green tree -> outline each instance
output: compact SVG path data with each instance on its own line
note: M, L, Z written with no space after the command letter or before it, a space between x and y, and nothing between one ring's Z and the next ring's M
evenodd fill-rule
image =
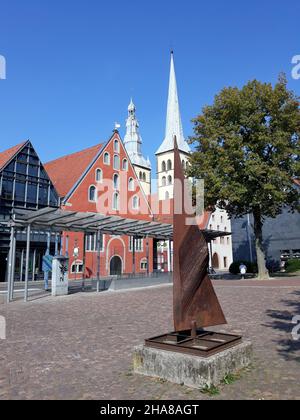
M259 278L268 278L262 231L265 218L269 217L274 218L282 213L283 207L288 206L292 211L299 210L299 191L295 187L292 179L300 174L299 140L300 130L300 115L298 98L294 92L288 90L285 76L281 74L275 86L262 83L256 80L250 82L241 89L235 87L225 88L215 98L213 106L205 106L201 115L194 119L194 135L191 139L196 151L191 156L190 176L205 179L205 196L207 208L219 207L226 210L231 217L241 217L252 212L254 219L254 230L259 274Z

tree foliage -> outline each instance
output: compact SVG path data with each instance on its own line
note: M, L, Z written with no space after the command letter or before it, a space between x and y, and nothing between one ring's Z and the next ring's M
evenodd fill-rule
M256 80L250 82L241 89L235 88L225 88L216 97L213 105L205 107L202 115L198 116L194 121L195 136L190 139L196 146L196 152L192 155L190 175L205 179L205 195L207 207L215 206L218 201L218 206L227 210L230 216L239 217L253 212L254 207L260 209L262 217L275 217L282 212L283 206L288 205L292 210L297 207L299 199L299 192L296 188L291 178L300 176L299 138L300 132L300 116L298 98L295 94L287 89L285 76L280 76L278 83L273 88L271 84L263 84Z
M254 229L259 273L260 277L266 277L267 273L263 248L262 227L266 217L276 218L286 206L293 211L299 208L299 189L295 188L293 178L300 176L300 144L299 140L300 130L300 115L298 98L294 92L288 90L285 76L281 74L275 86L254 80L240 89L236 87L225 88L215 98L213 105L204 107L202 114L194 120L194 135L191 139L197 150L192 154L189 175L205 180L205 202L207 208L219 207L226 210L231 217L241 217L252 212L254 218Z

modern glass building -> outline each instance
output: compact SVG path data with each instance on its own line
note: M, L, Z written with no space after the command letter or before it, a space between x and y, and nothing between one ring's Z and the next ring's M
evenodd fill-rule
M36 210L47 207L59 208L59 197L37 154L29 140L8 150L0 153L0 281L2 282L6 280L7 261L9 246L9 232L5 226L5 222L8 220L15 209ZM38 278L41 272L42 258L46 250L47 238L47 233L40 233L36 234L33 232L32 239L32 246L31 271L32 277ZM16 269L22 280L25 240L25 236L22 232L18 232L17 237L17 250Z

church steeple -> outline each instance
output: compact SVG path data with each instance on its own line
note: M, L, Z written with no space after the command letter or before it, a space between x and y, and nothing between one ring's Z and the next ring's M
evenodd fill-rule
M161 200L172 199L174 194L174 137L176 135L178 147L183 168L185 169L188 161L191 150L188 144L185 140L183 130L179 104L177 85L176 78L173 51L171 57L171 62L169 88L166 128L165 138L162 144L156 153L157 163L157 174L159 199Z
M146 194L149 195L151 191L151 163L149 159L144 157L142 151L142 138L140 134L139 127L139 123L136 116L136 108L134 104L132 98L128 107L128 117L126 121L126 134L124 138L124 144L131 161L135 169L137 175L140 180Z
M165 138L162 144L158 150L156 155L168 152L174 149L174 136L178 137L177 138L178 146L179 150L186 153L190 153L191 150L188 144L185 140L183 130L179 104L177 84L175 71L174 58L174 54L172 51L171 56L170 78L169 83L169 91L167 111L166 129Z

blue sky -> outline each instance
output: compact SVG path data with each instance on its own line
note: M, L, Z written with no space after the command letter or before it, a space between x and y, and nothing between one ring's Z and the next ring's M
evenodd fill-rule
M232 85L240 86L254 78L269 82L275 82L280 71L287 72L290 87L300 94L300 82L291 79L292 57L300 52L299 20L300 14L300 1L258 0L245 1L229 0L204 1L200 0L116 0L108 2L99 0L0 0L0 53L7 59L7 80L0 80L0 151L10 147L26 139L30 138L44 161L105 141L110 137L115 121L122 123L121 133L124 137L125 122L129 100L132 95L136 104L144 143L144 154L149 155L155 168L154 154L164 137L169 69L169 50L174 49L183 123L186 136L193 134L191 120L199 113L204 105L212 103L215 94L225 86Z

